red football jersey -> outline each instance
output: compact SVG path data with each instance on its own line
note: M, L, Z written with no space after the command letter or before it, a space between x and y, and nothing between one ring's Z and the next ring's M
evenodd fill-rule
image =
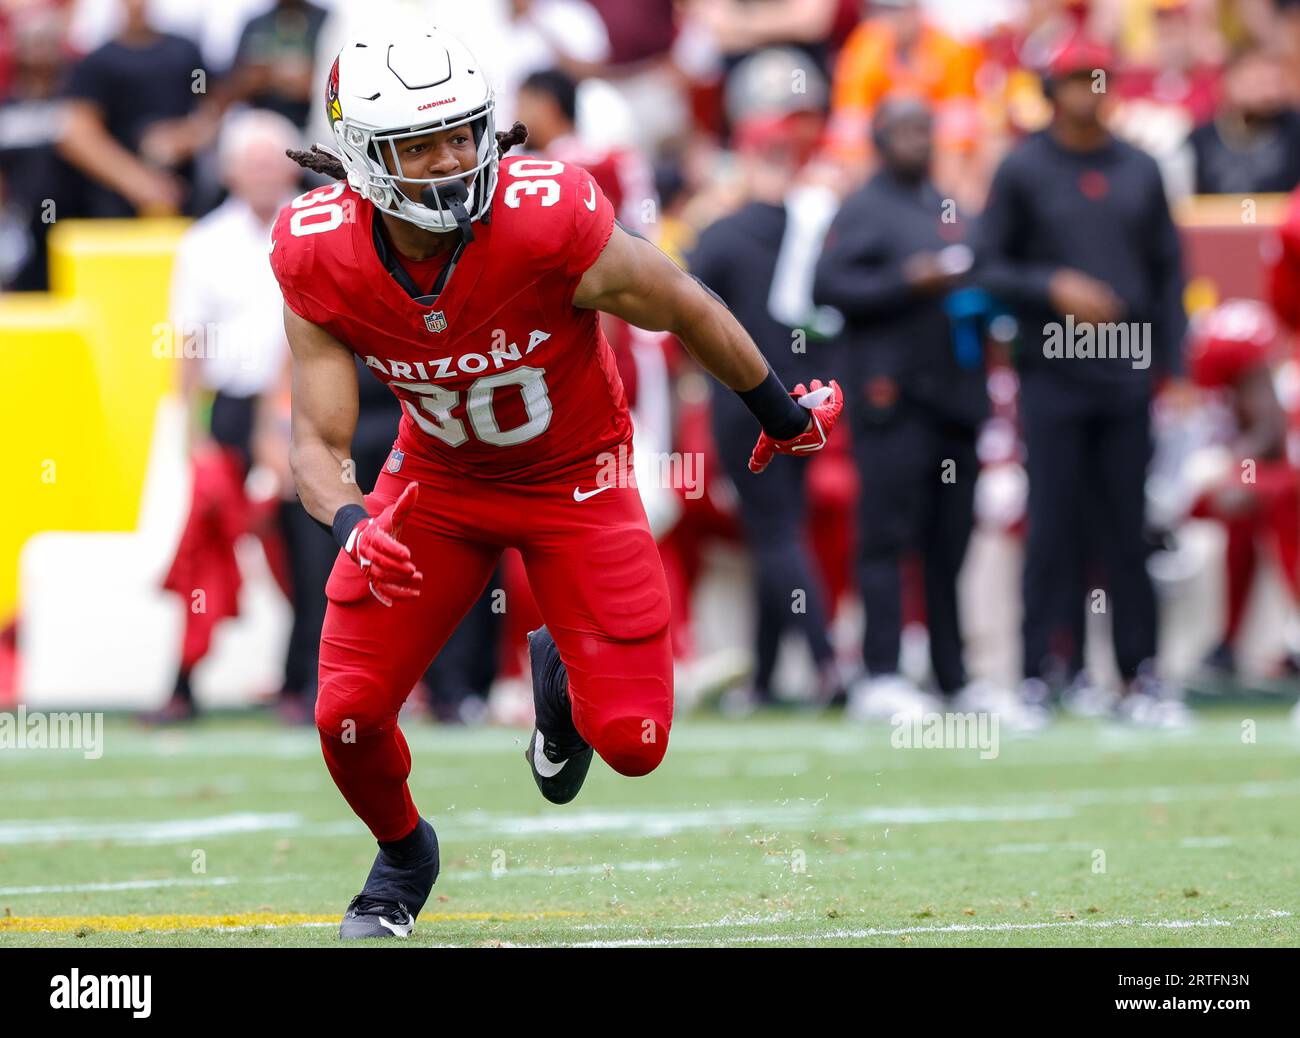
M631 423L613 354L600 329L597 312L572 306L576 285L607 244L615 226L613 208L585 169L550 160L504 157L489 219L474 223L475 240L466 247L435 301L419 305L397 282L381 262L373 238L376 209L342 182L309 191L282 209L273 230L270 259L288 307L346 344L398 397L403 407L400 439L458 472L482 478L531 482L556 480L592 470L598 455L631 440Z

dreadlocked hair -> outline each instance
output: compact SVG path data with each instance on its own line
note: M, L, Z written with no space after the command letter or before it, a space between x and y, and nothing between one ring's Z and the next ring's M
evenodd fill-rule
M345 180L346 172L341 161L336 156L313 144L309 151L290 149L286 150L286 155L302 167L319 174L331 177L336 180ZM498 155L503 156L513 148L526 142L528 135L526 127L522 122L516 121L508 131L497 131L496 136Z

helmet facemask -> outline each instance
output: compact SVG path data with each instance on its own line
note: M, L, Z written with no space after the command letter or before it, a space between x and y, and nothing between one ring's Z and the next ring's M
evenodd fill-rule
M341 151L351 186L383 212L431 231L439 232L454 231L458 226L454 215L441 198L438 188L454 181L467 183L468 195L465 207L471 221L480 219L487 213L496 187L498 162L493 99L489 96L483 105L454 119L440 120L400 129L367 127L345 117L334 122L333 129ZM471 128L476 148L477 162L471 169L447 176L432 178L411 178L402 174L398 146L402 141L467 125ZM410 198L402 190L401 185L410 185L432 205Z

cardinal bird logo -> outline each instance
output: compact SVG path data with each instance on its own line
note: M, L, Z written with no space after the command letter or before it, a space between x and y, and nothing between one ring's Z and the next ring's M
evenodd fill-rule
M339 62L336 58L332 66L327 80L326 99L327 115L330 121L331 126L341 118L341 108L339 100Z

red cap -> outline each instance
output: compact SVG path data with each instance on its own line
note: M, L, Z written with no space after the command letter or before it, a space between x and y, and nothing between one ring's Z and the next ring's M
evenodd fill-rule
M761 151L774 146L788 146L795 151L797 159L801 164L809 159L819 143L823 120L819 113L802 111L795 112L755 114L740 121L733 129L733 142L737 150L744 152Z
M1081 72L1090 72L1100 69L1109 69L1113 66L1114 56L1110 48L1096 41L1077 35L1066 42L1050 60L1047 71L1051 78L1061 78Z
M1209 388L1232 385L1244 372L1270 364L1278 339L1277 323L1270 309L1258 300L1233 299L1224 302L1198 317L1193 323L1190 337L1189 368L1192 379L1196 384Z

